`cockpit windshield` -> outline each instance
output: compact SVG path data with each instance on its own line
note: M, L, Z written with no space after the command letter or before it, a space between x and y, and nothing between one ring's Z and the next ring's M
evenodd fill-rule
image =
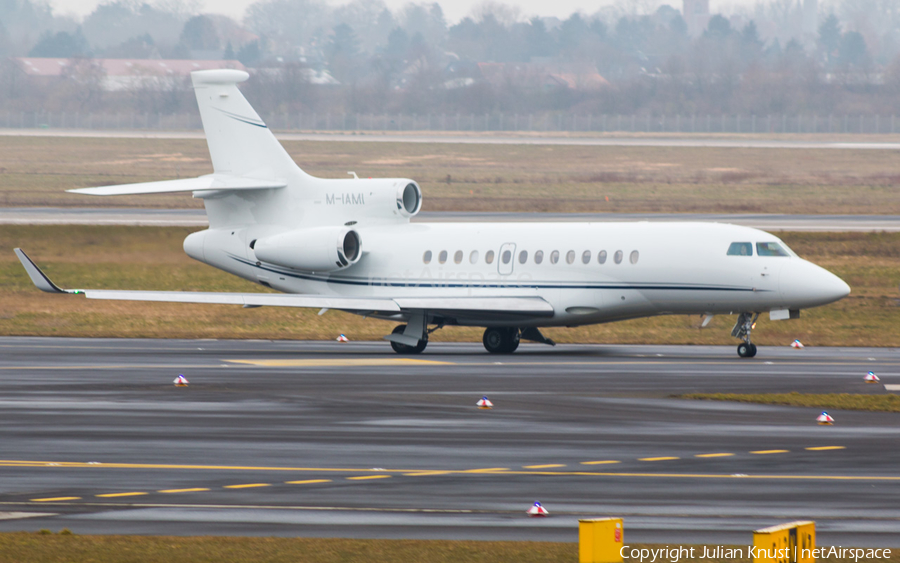
M752 243L748 242L734 242L730 244L726 255L733 256L752 256L753 252L752 247Z
M777 242L757 242L756 244L758 256L764 257L768 256L783 257L789 257L791 254L783 245Z

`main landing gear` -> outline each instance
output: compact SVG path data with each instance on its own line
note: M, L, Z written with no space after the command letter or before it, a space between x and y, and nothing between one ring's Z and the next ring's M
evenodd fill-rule
M737 350L739 357L746 358L753 358L757 353L757 346L752 343L750 338L751 332L754 327L759 316L759 313L749 313L745 312L739 314L736 324L732 331L732 336L743 340L744 342L738 345Z
M417 345L413 346L405 344L399 342L391 341L391 346L396 353L401 354L420 354L426 347L428 342L427 337L427 331L424 339L419 340ZM392 334L402 334L406 328L406 325L398 325L393 329Z
M515 327L492 327L485 330L483 337L483 344L486 350L491 353L512 353L517 349L520 342L520 336L519 329Z

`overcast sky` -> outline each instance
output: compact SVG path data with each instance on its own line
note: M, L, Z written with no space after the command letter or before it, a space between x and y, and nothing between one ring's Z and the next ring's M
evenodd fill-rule
M519 6L524 16L535 15L565 17L578 10L590 13L597 11L601 6L613 4L616 0L516 0L502 3ZM199 0L205 11L225 14L241 20L244 10L255 0ZM56 14L72 14L83 16L93 11L98 4L105 3L109 0L50 0ZM480 4L483 0L439 0L448 21L454 23L469 13L474 5ZM711 11L738 5L752 5L756 0L711 0ZM410 0L384 0L391 10L407 5ZM666 2L681 11L682 0L670 0ZM415 3L430 3L430 0L419 0ZM338 5L346 2L332 1L332 4Z

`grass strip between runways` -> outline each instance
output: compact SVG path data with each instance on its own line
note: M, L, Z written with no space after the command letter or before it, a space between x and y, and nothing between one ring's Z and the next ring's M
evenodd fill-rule
M377 540L253 537L177 537L155 536L74 535L66 531L58 535L45 530L39 533L21 532L0 534L0 563L25 562L32 563L102 561L106 563L182 562L327 563L386 563L405 562L450 563L572 563L578 560L578 543L544 542L414 540ZM697 563L751 563L749 545L706 546L710 552L704 554L704 546L688 544L628 544L629 552L636 554L633 561L639 561L638 549L662 550L671 557L655 559L660 562ZM900 563L900 550L893 549L888 552L880 549L878 563ZM818 558L819 563L828 563L852 560L826 556ZM682 548L675 557L674 548ZM748 530L748 545L752 536Z
M900 395L886 394L850 394L846 393L832 394L804 394L796 392L791 393L769 394L700 393L695 393L679 395L674 398L702 400L727 401L749 403L806 407L813 407L827 409L850 410L876 412L900 412Z

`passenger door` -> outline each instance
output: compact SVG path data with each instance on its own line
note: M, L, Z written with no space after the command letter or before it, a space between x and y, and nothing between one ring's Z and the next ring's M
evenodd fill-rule
M515 243L506 243L502 245L498 254L498 273L501 275L508 275L512 274L515 260L515 251L516 247Z

